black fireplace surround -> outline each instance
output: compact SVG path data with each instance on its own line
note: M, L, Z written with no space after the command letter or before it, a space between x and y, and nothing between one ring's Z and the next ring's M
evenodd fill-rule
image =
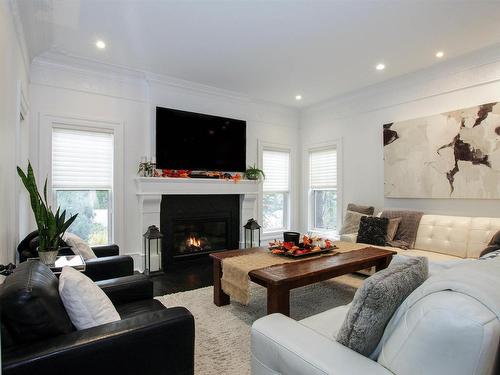
M164 269L180 260L187 260L192 257L230 249L238 249L240 229L240 195L162 195L160 221L160 229L164 236L162 241L163 265Z

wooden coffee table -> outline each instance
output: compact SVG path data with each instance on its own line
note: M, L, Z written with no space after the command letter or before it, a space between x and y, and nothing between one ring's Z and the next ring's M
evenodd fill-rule
M280 313L289 316L289 300L290 290L375 266L377 271L384 269L388 266L396 252L372 247L361 249L330 256L327 255L310 259L302 259L289 263L267 267L248 272L250 280L267 288L267 314ZM213 258L214 276L214 304L218 306L230 304L230 296L223 292L221 287L222 267L222 262L225 258L253 253L261 251L269 251L265 248L253 248L255 249L238 250L216 253L209 255Z

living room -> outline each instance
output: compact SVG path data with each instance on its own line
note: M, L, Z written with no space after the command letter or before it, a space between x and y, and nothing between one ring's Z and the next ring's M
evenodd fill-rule
M500 63L500 3L489 1L211 1L6 0L0 3L0 43L3 53L0 74L0 147L2 179L0 241L2 328L2 370L7 374L82 372L202 374L496 374L497 362L500 333L498 289L500 260L493 258L500 246L500 186L498 178ZM43 208L54 216L59 207L60 230L50 240L56 245L44 247L43 227L51 218L38 216ZM38 271L37 286L29 295L27 285ZM81 317L94 308L94 316Z

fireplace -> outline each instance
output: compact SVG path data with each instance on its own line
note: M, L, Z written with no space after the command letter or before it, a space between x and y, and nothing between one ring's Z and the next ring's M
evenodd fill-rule
M163 195L161 200L160 219L160 230L164 235L162 243L162 250L164 262L164 269L179 261L201 256L214 252L238 248L240 228L240 196L232 194L226 195Z

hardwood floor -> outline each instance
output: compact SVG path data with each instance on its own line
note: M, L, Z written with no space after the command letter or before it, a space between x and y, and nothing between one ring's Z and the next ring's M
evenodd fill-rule
M151 278L154 284L154 295L157 296L191 290L208 286L213 285L213 266L211 258L204 256L199 258L187 261L177 263L166 270L164 274L152 275Z

